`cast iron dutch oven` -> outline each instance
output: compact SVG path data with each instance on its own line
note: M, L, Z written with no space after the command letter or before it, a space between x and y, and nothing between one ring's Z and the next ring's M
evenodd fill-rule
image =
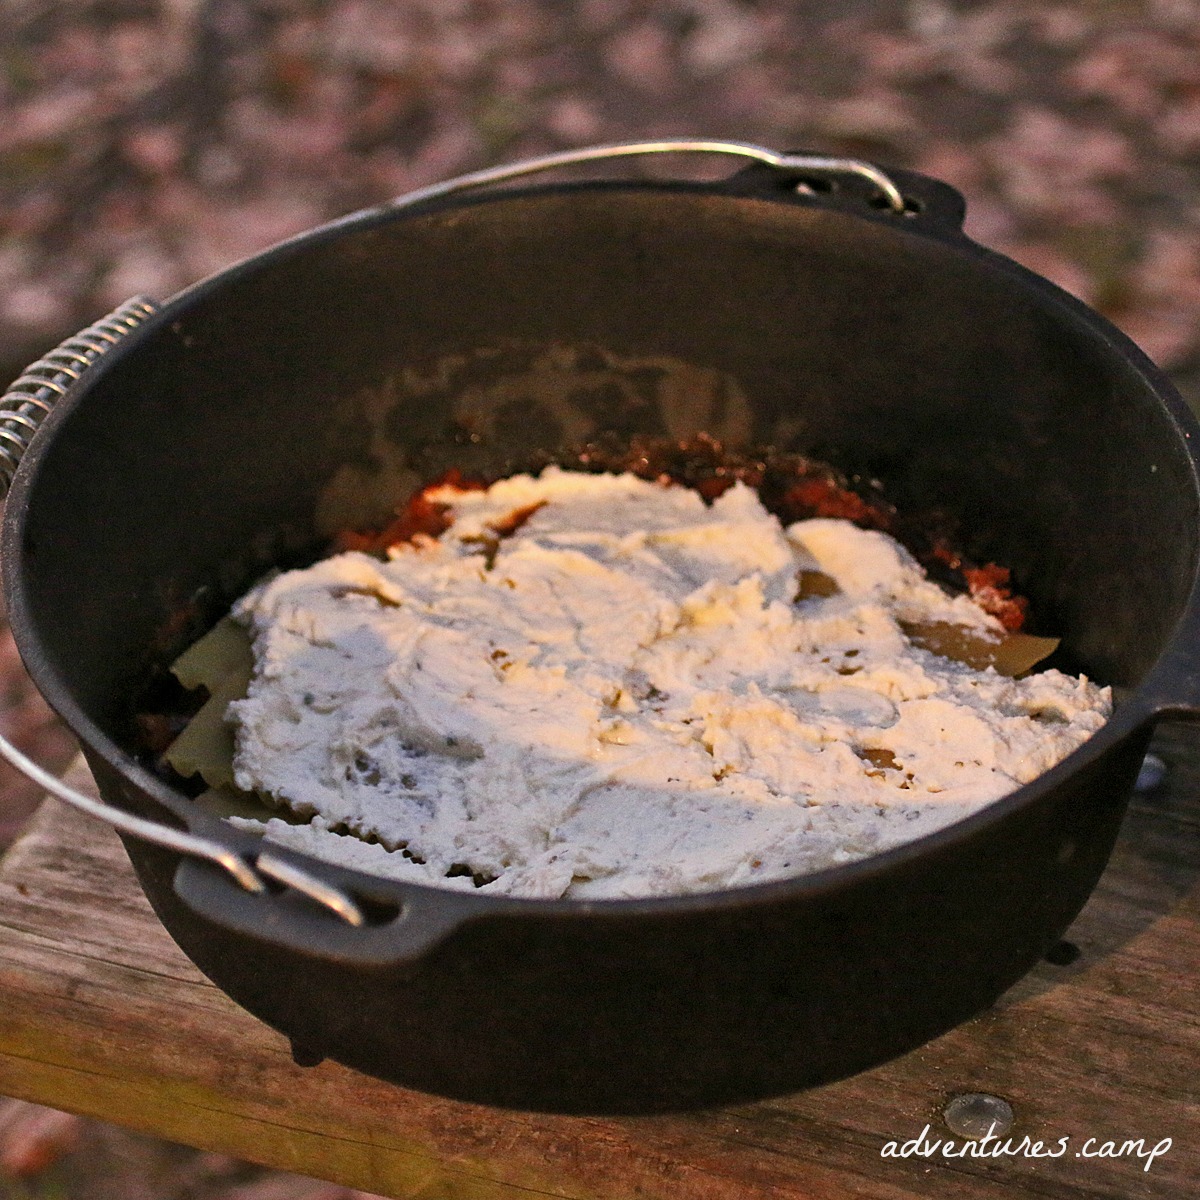
M1116 329L1054 286L964 237L959 194L917 174L723 144L690 143L598 148L552 161L684 148L747 154L756 164L719 183L590 181L467 193L544 161L467 178L309 232L186 290L158 309L136 301L32 369L8 397L1 439L14 463L51 406L14 479L2 533L8 607L23 658L39 688L78 736L152 905L187 955L238 1003L290 1038L304 1061L327 1057L404 1085L479 1102L569 1112L644 1112L760 1097L837 1079L917 1046L988 1006L1047 951L1082 907L1106 863L1155 720L1200 712L1197 425L1162 374ZM815 452L878 475L901 504L942 507L960 519L976 557L1010 565L1044 627L1062 636L1068 665L1116 688L1121 701L1107 726L1054 770L968 820L899 849L815 875L710 894L640 900L532 901L381 881L262 844L205 815L137 760L130 716L142 685L269 565L314 556L334 526L383 517L405 490L454 466L490 476L587 438L688 437L702 431L727 442Z

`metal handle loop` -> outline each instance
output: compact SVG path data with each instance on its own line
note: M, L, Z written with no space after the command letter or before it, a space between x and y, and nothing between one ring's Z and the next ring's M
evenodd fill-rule
M821 174L855 174L873 183L893 212L902 215L906 212L905 198L887 173L869 163L856 159L810 155L787 155L750 143L720 140L661 140L600 145L565 151L471 172L405 194L392 200L392 207L407 207L431 199L561 167L617 158L668 153L701 153L734 156L753 160L783 171L815 172Z
M266 887L244 859L234 851L214 840L202 838L185 831L139 817L69 787L23 754L4 737L0 735L0 755L24 775L53 795L88 815L107 822L119 831L168 849L205 858L220 865L232 875L242 887L251 892L262 892Z
M0 734L0 755L24 775L56 797L89 816L104 821L122 833L187 856L202 858L223 868L247 892L262 894L268 889L259 874L303 893L333 912L348 924L359 928L366 923L361 907L350 897L318 877L266 851L257 854L253 865L236 850L213 838L207 838L132 814L69 787L30 759Z
M0 734L0 756L44 790L91 817L104 821L121 832L184 855L203 858L223 868L246 891L259 894L268 891L262 876L301 891L354 927L366 924L361 908L349 897L316 876L265 851L258 854L253 867L242 854L223 843L132 814L71 788L38 765ZM39 427L58 401L101 356L158 309L156 301L137 295L89 328L68 339L26 369L0 399L0 500L6 495L22 459Z
M247 892L262 894L268 889L259 874L303 893L334 913L351 926L360 927L366 923L363 912L353 899L318 877L266 851L257 854L253 865L237 851L218 840L204 837L135 815L71 788L27 757L0 734L0 755L25 776L51 794L89 816L104 821L122 833L187 856L202 858L223 868Z

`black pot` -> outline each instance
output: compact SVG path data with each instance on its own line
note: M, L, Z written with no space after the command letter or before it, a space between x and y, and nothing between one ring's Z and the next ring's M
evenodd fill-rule
M405 489L452 466L495 476L589 436L695 435L809 451L879 475L902 505L940 506L960 518L974 554L1010 565L1045 627L1061 635L1069 665L1118 689L1117 713L1091 741L1046 775L962 823L876 857L815 875L706 895L602 902L517 900L380 881L280 850L272 855L350 895L367 919L355 929L292 889L249 894L217 867L130 837L127 848L154 908L185 952L217 985L314 1059L326 1055L383 1079L472 1101L563 1111L647 1111L754 1098L830 1081L915 1047L987 1007L1054 944L1084 903L1108 859L1154 720L1200 704L1196 423L1163 377L1127 339L1073 298L961 234L962 199L942 183L895 171L908 212L878 206L874 185L850 175L797 192L795 172L763 165L718 184L594 183L549 186L369 211L283 244L182 293L119 342L53 410L17 473L2 532L9 612L30 675L77 735L109 804L224 840L253 865L259 844L207 817L136 761L130 715L146 680L269 564L310 557L334 526L381 516Z

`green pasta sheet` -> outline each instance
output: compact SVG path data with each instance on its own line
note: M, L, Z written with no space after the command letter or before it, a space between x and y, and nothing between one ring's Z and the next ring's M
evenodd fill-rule
M183 687L191 691L203 685L214 693L219 684L234 672L245 672L247 680L253 665L252 643L248 631L230 617L224 617L207 633L180 655L171 665L171 671Z
M234 734L225 721L226 710L231 701L245 697L251 672L234 671L212 689L210 697L166 751L164 758L181 776L188 777L198 773L210 787L233 787L233 774Z
M224 618L173 663L171 669L182 685L190 690L203 686L210 692L208 699L166 751L163 759L185 779L198 773L210 788L233 788L234 736L224 717L231 702L245 697L253 671L252 645L247 630L229 618Z
M220 817L239 817L264 823L274 817L298 824L300 820L287 811L272 808L258 794L245 792L232 786L210 788L196 797L195 804L212 815Z

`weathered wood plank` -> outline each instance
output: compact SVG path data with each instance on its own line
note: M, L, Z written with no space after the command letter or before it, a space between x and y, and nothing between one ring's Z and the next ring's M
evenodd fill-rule
M870 1197L880 1200L1137 1197L1172 1198L1194 1195L1200 1164L1200 738L1175 730L1159 739L1175 770L1168 789L1135 805L1102 886L1068 935L1082 953L1071 966L1043 964L984 1015L910 1055L850 1080L795 1096L717 1111L636 1119L572 1118L509 1112L448 1101L378 1083L330 1062L308 1071L293 1064L285 1040L242 1011L191 967L153 917L115 835L55 803L47 803L0 865L0 1092L106 1119L191 1144L392 1196L448 1200L663 1197L703 1200ZM951 1136L940 1118L946 1101L964 1091L990 1091L1011 1101L1017 1116L1013 1135L1068 1146L1062 1158L881 1158L884 1143L914 1138L928 1123L932 1138ZM1078 1157L1086 1138L1174 1142L1145 1172L1142 1160Z

